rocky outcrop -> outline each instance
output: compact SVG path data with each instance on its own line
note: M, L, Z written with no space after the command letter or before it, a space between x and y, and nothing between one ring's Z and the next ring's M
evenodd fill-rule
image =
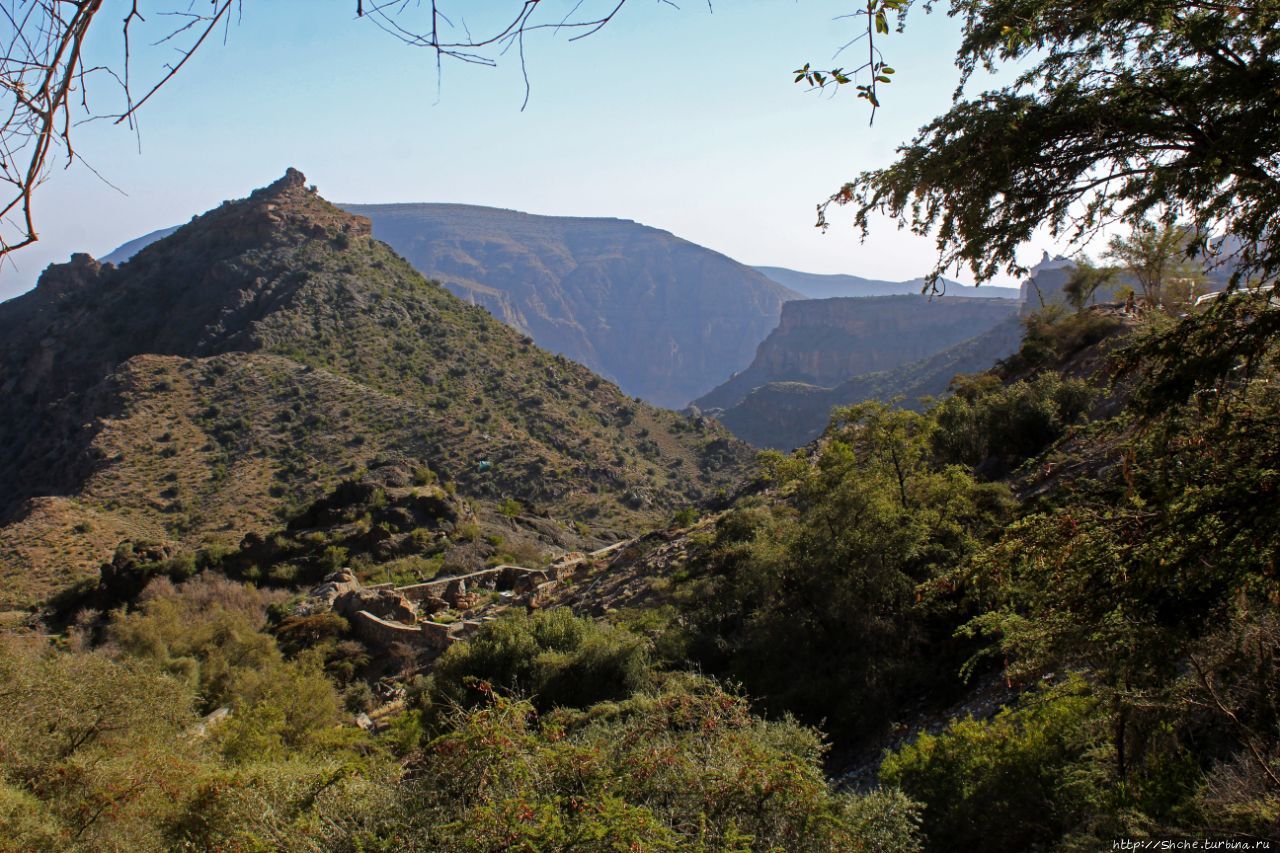
M1017 313L1018 305L1014 300L911 296L897 296L811 300L786 303L779 325L759 347L752 365L695 402L702 411L733 408L757 388L773 382L797 382L828 389L860 375L896 368L928 357L990 329Z
M1071 260L1061 256L1051 258L1046 251L1041 261L1029 271L1028 277L1021 283L1020 290L1022 305L1021 313L1025 316L1051 305L1068 303L1065 287L1077 265ZM1091 302L1106 301L1114 298L1109 289L1106 293L1095 294Z
M112 268L111 264L104 265L86 253L73 253L66 264L52 264L40 275L36 288L49 297L60 297L83 290L98 283L104 271Z

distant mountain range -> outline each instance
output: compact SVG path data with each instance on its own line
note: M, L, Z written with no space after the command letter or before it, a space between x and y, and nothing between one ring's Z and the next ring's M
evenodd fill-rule
M903 281L888 281L843 274L817 274L770 266L756 266L755 269L774 281L810 299L822 299L834 297L858 297L921 294L926 283L923 277ZM944 295L950 297L1002 298L1019 298L1019 288L987 286L976 287L944 278L940 282Z
M146 543L151 553L237 545L247 533L271 530L342 481L392 461L424 482L447 482L474 503L534 515L562 541L586 534L609 538L653 522L736 483L751 452L710 420L693 420L636 401L574 361L540 350L529 338L429 282L371 233L371 222L325 202L291 169L284 178L240 201L228 202L140 250L118 268L81 255L46 270L35 290L0 305L0 551L0 610L28 605L94 572L123 543Z
M442 282L449 290L532 337L538 345L576 360L617 383L626 393L669 408L680 408L750 362L756 345L776 326L782 303L802 296L725 256L662 231L625 220L537 216L509 210L454 204L343 205L346 211L371 219L374 237L386 242L427 278ZM101 260L118 263L175 229L164 229L125 244Z
M385 241L425 276L527 335L540 346L562 354L617 382L625 393L674 409L689 404L724 413L725 422L750 441L780 446L815 433L813 414L804 414L791 428L780 423L801 395L805 412L821 407L826 392L865 375L904 367L984 332L1013 308L1016 289L985 286L977 288L944 279L945 297L922 297L923 279L894 282L847 275L820 275L777 267L748 268L724 256L661 231L626 220L539 216L476 205L424 204L346 205L347 212L370 219L374 236ZM125 244L102 259L119 264L176 229L164 229ZM772 383L799 383L784 394L775 386L739 408L754 391ZM782 305L815 300L831 300L805 308ZM880 302L889 296L906 302ZM772 401L783 408L767 412Z

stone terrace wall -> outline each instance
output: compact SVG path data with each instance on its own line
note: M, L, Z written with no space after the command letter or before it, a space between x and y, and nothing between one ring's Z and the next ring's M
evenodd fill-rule
M351 622L354 632L365 640L379 645L388 646L398 642L417 644L423 643L423 633L419 625L410 625L383 619L362 609L353 615Z
M431 622L421 622L410 625L383 619L367 611L358 611L352 619L352 627L356 634L368 642L385 647L398 643L403 643L440 650L446 649L463 634L467 633L471 623L465 622L446 624Z
M421 601L433 598L443 598L446 591L451 585L462 582L467 589L486 589L527 591L550 579L547 571L508 565L504 565L464 575L446 577L419 584L396 588L396 592L413 601Z

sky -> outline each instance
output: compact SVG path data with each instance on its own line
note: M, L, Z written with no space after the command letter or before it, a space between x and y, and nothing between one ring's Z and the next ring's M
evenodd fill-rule
M858 21L840 17L857 5L846 0L718 0L714 2L630 0L607 28L578 42L546 31L526 40L529 102L517 57L504 55L495 69L446 61L439 79L432 52L404 45L355 13L356 0L245 0L241 15L219 39L211 39L141 111L138 132L100 121L76 127L76 148L92 168L58 162L35 198L40 242L11 256L0 269L0 300L29 290L45 266L80 250L99 256L148 231L181 223L229 198L239 198L297 166L331 202L455 202L509 208L536 214L619 217L663 229L749 264L904 280L927 273L934 259L934 245L883 222L864 244L840 213L826 234L814 228L815 206L861 170L887 165L916 129L947 108L959 75L953 64L960 26L943 15L913 12L905 35L885 39L886 60L898 70L872 126L867 105L847 91L832 98L795 84L791 71L804 64L854 66L854 49L836 58L836 50L857 34ZM88 48L90 63L120 66L120 26L127 0L109 0ZM452 0L446 10L468 10L467 27L475 34L517 5L517 0ZM171 44L143 48L135 37L134 80L156 75L175 56ZM115 94L105 77L89 89L91 106L109 111ZM426 21L424 7L411 0L400 20L408 26ZM155 38L172 22L153 13L146 24ZM143 6L185 8L180 0L155 0ZM1035 261L1047 244L1027 246L1025 260ZM550 13L575 3L543 0Z

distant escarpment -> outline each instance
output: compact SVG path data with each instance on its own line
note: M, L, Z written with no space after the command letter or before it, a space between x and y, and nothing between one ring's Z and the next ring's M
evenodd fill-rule
M538 349L528 338L427 280L371 234L370 221L330 205L292 169L273 185L204 214L116 266L81 255L48 269L35 290L0 305L0 528L0 608L31 605L96 570L119 547L131 543L162 549L234 548L246 534L270 530L339 483L393 459L423 482L445 484L478 506L537 519L602 540L615 538L734 486L750 451L711 420L693 420L636 401L580 364Z
M498 318L531 336L540 346L578 361L616 382L627 393L667 407L680 408L750 362L754 346L775 326L783 302L798 295L732 259L664 232L626 220L535 216L508 210L449 204L393 204L389 205L347 205L348 211L370 218L376 237L387 242L428 278L438 280L463 299L485 307Z
M694 402L702 410L730 410L760 386L778 382L798 382L829 389L860 375L889 370L923 359L986 331L1018 313L1018 302L1011 300L900 295L896 296L810 300L786 303L779 326L760 344L751 366Z
M860 297L922 294L927 286L924 277L901 281L891 281L844 274L816 274L778 267L756 266L755 269L774 281L799 293L809 299L824 299L834 297ZM1019 298L1019 291L1015 288L988 285L974 286L943 278L936 285L940 295L955 297L984 298Z
M737 404L721 414L720 419L736 436L757 446L789 450L818 438L827 426L832 408L870 400L891 401L896 399L906 408L923 409L922 399L943 396L954 376L984 371L1016 352L1023 337L1023 327L1016 317L1009 317L987 331L924 359L884 371L864 374L830 388L799 382L771 382L757 388Z

